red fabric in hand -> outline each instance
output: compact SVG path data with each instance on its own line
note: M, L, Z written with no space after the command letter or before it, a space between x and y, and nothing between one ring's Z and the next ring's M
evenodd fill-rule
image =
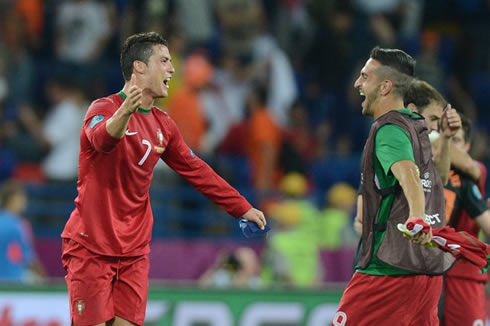
M438 244L441 249L451 253L451 254L457 258L463 258L476 265L480 268L484 268L487 263L487 254L489 251L489 246L485 243L482 242L475 237L464 231L460 231L458 232L453 228L446 226L447 227L433 229L433 237L436 236L441 237L447 240L445 245ZM459 245L461 247L455 247L455 245Z
M441 244L440 241L435 241L442 250L449 252L458 259L464 259L476 265L480 268L484 268L487 264L487 254L490 254L490 248L487 244L480 241L475 237L464 231L457 232L455 229L448 226L432 229L433 238L436 237L444 238L446 240L444 244ZM430 225L420 218L416 218L409 221L406 226L408 230L412 231L416 224L422 225L423 227L422 232L426 233L430 231Z
M409 231L413 230L414 226L417 224L419 224L423 226L422 232L427 233L430 231L430 225L425 222L422 218L413 218L415 219L410 219L406 226Z

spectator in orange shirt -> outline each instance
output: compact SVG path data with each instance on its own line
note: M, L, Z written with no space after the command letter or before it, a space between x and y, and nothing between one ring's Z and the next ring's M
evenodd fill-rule
M247 100L247 108L249 115L246 125L247 135L245 144L247 155L251 163L252 168L253 182L257 190L266 192L272 190L277 183L280 176L279 168L279 155L281 143L281 131L279 127L273 119L265 104L267 96L265 88L257 86L250 94Z
M201 104L199 94L200 90L208 84L213 72L213 67L202 55L194 54L187 59L184 65L183 87L174 95L169 104L168 110L170 115L177 125L189 147L200 154L203 147L202 141L207 129L207 120Z

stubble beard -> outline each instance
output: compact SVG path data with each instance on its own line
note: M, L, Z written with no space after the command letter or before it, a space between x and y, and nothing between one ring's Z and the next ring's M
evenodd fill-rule
M380 86L379 86L370 94L366 94L364 103L365 103L363 107L362 114L368 116L373 116L374 114L374 106L378 99L378 93Z

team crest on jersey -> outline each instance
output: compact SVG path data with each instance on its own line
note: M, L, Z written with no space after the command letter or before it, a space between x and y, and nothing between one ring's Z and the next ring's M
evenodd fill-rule
M160 128L158 128L157 131L157 138L159 142L159 146L154 146L155 150L160 154L161 154L165 151L165 147L163 145L164 137L162 132Z
M85 305L84 301L80 299L75 302L75 306L78 314L80 315L78 316L82 316L83 312L85 309Z

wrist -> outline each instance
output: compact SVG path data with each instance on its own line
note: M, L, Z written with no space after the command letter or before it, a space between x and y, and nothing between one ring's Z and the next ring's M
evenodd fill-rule
M425 220L423 216L424 215L411 215L407 218L406 222L411 221L409 220L413 220L420 219Z
M131 117L132 115L135 111L131 111L128 107L124 106L121 106L120 109L121 115L125 117Z

